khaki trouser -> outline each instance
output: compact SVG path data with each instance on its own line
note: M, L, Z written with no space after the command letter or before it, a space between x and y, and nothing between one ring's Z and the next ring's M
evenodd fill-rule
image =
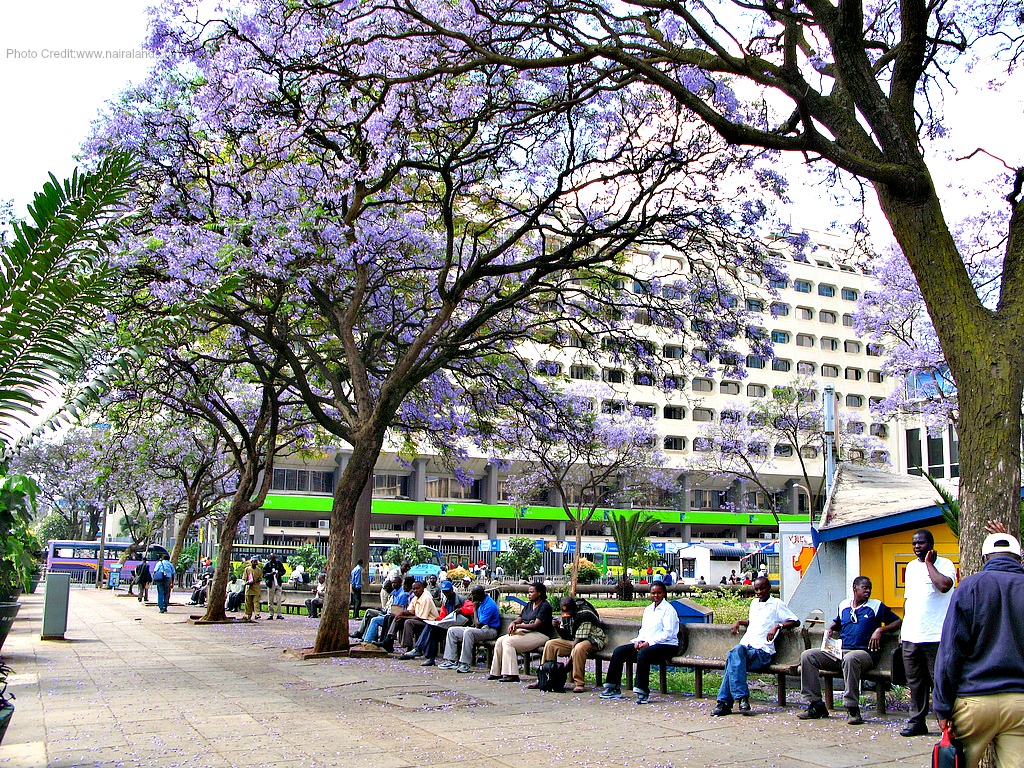
M953 731L963 742L967 760L967 768L976 768L990 743L994 742L995 754L995 765L999 768L1024 768L1024 693L1010 692L993 695L960 697L955 700L952 712Z
M544 647L542 658L542 663L556 660L560 656L569 657L571 661L573 682L576 687L586 687L585 673L587 660L593 649L593 644L588 640L584 640L578 643L574 643L560 638L555 638L547 641Z
M845 686L844 703L846 707L859 707L860 681L863 674L873 668L875 664L873 659L867 651L859 650L844 651L842 661L838 661L820 649L811 649L803 652L801 656L801 690L810 702L822 702L821 682L818 670L825 670L843 673ZM830 707L833 702L828 702Z
M254 614L258 617L260 616L261 593L258 591L250 591L247 589L245 593L245 613L246 617L251 619Z
M497 639L495 643L490 671L490 675L519 675L518 654L528 652L541 647L548 640L548 636L539 632L530 632L523 634L505 635Z

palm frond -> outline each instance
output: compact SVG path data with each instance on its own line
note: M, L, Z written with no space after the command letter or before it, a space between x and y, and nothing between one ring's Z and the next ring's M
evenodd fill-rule
M106 261L109 249L117 240L128 218L123 206L139 166L129 154L115 153L104 159L93 172L76 171L62 184L53 175L28 208L29 220L14 224L12 240L0 249L0 442L9 443L20 425L37 414L44 398L59 391L69 372L79 366L89 337L83 332L99 314L112 288L114 274Z
M944 520L955 536L959 539L959 526L960 512L958 499L954 497L949 491L937 483L936 479L926 472L922 472L923 476L929 481L943 500L943 502L940 506Z

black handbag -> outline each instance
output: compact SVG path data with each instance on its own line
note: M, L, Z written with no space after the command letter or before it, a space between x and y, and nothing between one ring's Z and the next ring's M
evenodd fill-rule
M967 764L962 742L951 735L948 724L943 730L940 741L933 748L931 768L966 768Z
M908 685L905 668L902 647L902 643L899 643L892 653L890 666L891 674L891 681L893 685L904 686Z

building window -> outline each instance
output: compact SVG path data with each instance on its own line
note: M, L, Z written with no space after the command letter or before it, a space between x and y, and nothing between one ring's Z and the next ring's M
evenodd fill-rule
M884 348L880 345L872 343L868 343L866 347L866 352L868 356L882 356L884 353Z
M696 579L696 559L692 558L680 558L680 574L683 579Z
M762 301L754 299L746 299L746 309L748 312L759 313L763 312L764 305Z
M773 343L778 344L784 344L789 343L790 337L789 333L784 331L774 330L771 333L771 338Z
M614 369L606 368L602 370L602 380L608 383L619 384L625 383L625 372L621 369Z
M843 287L841 293L842 299L849 301L857 301L859 297L859 292L855 289Z
M884 402L885 398L874 396L876 397L870 397L868 401L869 403L869 407L875 408L880 406Z
M928 471L931 476L937 478L941 478L945 477L945 471L943 449L943 440L941 434L934 437L930 435L927 436L927 442L928 462L929 466Z
M812 284L808 281L804 280L795 280L793 286L794 290L798 292L805 293L811 293L812 288Z
M814 310L810 308L806 307L797 307L796 310L797 318L801 320L814 320Z
M748 397L762 398L767 396L767 390L766 386L758 384L747 384L746 393Z
M845 379L848 380L858 381L863 379L863 373L862 369L849 367L845 369Z
M851 354L859 354L861 351L861 344L856 341L848 340L844 342L844 352Z
M835 287L830 285L824 284L818 284L818 295L824 297L830 298L836 296L836 291Z
M789 372L792 368L792 364L790 360L775 358L772 361L772 370L779 372Z
M905 435L908 473L914 475L922 475L923 458L921 442L921 430L917 428L906 430Z
M408 497L408 490L409 476L374 473L374 482L373 495L377 497L389 498L402 497Z
M801 361L797 363L797 373L801 375L814 375L816 366L813 362L805 361Z
M667 389L673 389L680 390L684 388L686 383L685 377L680 375L666 375L664 378L664 387Z
M866 425L864 422L856 421L849 421L847 428L850 433L856 435L863 435L866 429Z
M742 421L742 415L739 411L730 409L723 409L720 414L720 419L721 423L738 423Z
M663 410L663 416L665 419L676 420L684 420L686 411L683 406L673 405L666 405Z
M548 376L556 376L562 374L562 364L555 361L543 360L538 360L535 367L538 374Z
M765 358L755 355L750 355L746 357L746 367L753 369L765 369Z
M652 403L636 403L633 407L634 414L645 418L652 418L656 416L658 409L656 404Z
M794 454L794 449L792 445L788 444L776 444L774 447L774 456L781 458L792 457Z
M595 380L595 372L593 367L584 365L577 364L570 367L570 378L578 380Z
M642 386L654 386L654 373L647 371L636 371L633 376L633 381L635 385Z
M796 344L801 347L812 348L815 346L815 336L801 333L796 335Z
M816 459L818 456L818 450L813 446L805 446L801 448L800 454L803 458L812 459Z
M787 287L788 283L787 279L781 278L778 278L770 280L770 287L777 289L783 289Z
M605 414L621 414L625 413L626 407L624 402L617 400L603 400L601 404L601 412Z
M831 311L825 310L819 311L819 322L826 324L836 324L838 318L836 313Z
M867 376L868 381L872 383L882 383L884 380L884 375L881 371L873 370L869 370Z
M593 343L592 338L578 334L574 333L570 334L566 346L586 349L591 347Z
M663 348L663 357L671 359L681 359L684 354L684 348L680 345L667 344Z
M956 478L960 476L959 467L959 446L958 435L954 427L950 426L948 430L950 461L950 478Z
M836 378L839 376L839 366L825 364L821 366L821 377Z
M721 381L719 388L720 393L728 395L739 395L741 390L739 382L727 381Z
M675 436L669 435L664 438L664 450L679 451L685 450L686 446L686 438L681 436Z
M708 379L694 378L691 385L694 392L714 392L714 382Z
M707 349L693 349L692 356L695 361L705 364L710 364L710 355Z
M780 302L775 302L771 304L770 310L773 317L784 317L790 315L790 305Z
M872 423L869 428L870 435L882 439L886 439L888 436L888 432L887 425L880 423Z
M332 494L334 490L334 473L329 471L281 468L274 470L272 480L272 489L277 490L305 492L323 494Z
M426 477L426 497L434 499L478 499L478 487L479 481L473 480L469 486L463 487L455 478L447 477Z
M714 411L706 408L694 408L692 412L692 420L696 422L712 422L714 419Z
M839 340L837 339L826 337L822 337L820 340L820 348L824 351L838 351L839 347Z
M845 399L846 407L862 407L864 404L864 400L863 396L854 394L848 394Z
M815 390L807 388L808 389L801 389L798 395L799 401L806 403L814 403L817 399L817 393Z
M854 326L854 322L853 315L848 313L844 313L842 317L842 322L843 326L851 328Z

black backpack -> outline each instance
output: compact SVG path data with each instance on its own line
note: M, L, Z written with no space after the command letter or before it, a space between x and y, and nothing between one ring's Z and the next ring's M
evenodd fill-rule
M538 669L538 690L550 692L564 692L566 685L568 675L566 665L557 661L549 661L542 664Z
M601 619L598 611L591 602L584 598L580 597L575 597L574 599L577 615L583 612L589 612L593 614L593 623L595 623L602 629L606 629L607 627Z

